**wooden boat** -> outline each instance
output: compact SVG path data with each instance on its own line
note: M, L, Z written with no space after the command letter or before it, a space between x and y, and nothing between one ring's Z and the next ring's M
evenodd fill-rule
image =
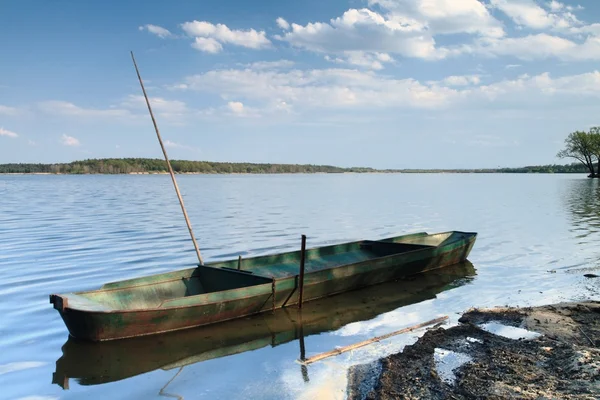
M391 282L384 283L308 302L302 308L286 307L270 312L201 327L157 335L152 335L97 343L68 338L62 347L62 356L57 360L52 382L68 389L70 378L75 378L80 385L97 385L120 380L159 369L167 370L267 347L274 347L297 340L302 341L306 337L336 330L348 324L371 319L404 306L436 298L439 293L446 292L470 283L476 275L476 270L469 260L465 262ZM300 359L304 358L303 351L305 347L300 343ZM313 353L309 347L306 352Z
M437 234L418 233L374 241L366 240L309 249L304 253L298 251L258 257L205 264L194 268L105 284L98 290L49 296L50 301L59 312L72 336L79 339L101 341L153 334L189 328L237 318L297 304L299 293L301 255L305 257L305 274L303 280L303 300L308 301L458 263L466 259L476 239L476 233L451 231Z

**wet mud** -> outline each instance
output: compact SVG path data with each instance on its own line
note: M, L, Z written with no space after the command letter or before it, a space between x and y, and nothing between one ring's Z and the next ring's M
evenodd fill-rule
M355 366L348 371L348 399L504 399L508 398L529 399L600 399L600 302L588 301L527 308L470 309L460 318L458 326L428 330L415 344L408 346L400 353L389 356L367 366Z

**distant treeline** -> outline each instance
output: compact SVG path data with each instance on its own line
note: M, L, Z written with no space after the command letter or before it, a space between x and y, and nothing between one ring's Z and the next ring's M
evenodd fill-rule
M323 165L269 164L212 162L202 161L170 160L175 173L229 174L234 173L270 174L285 173L371 173L375 172L386 173L430 173L434 172L457 173L587 173L586 167L582 164L531 166L519 168L475 169L398 169L377 170L372 168L357 167L345 168ZM120 174L143 173L168 173L166 162L161 159L133 158L125 158L123 159L91 159L67 163L45 164L28 164L24 163L6 164L0 164L0 173L39 173L62 174Z
M555 165L529 166L518 168L502 168L497 170L497 172L506 173L587 173L587 169L585 165L578 163L574 163L566 165Z
M131 158L123 159L91 159L67 163L45 164L27 164L23 163L11 164L0 164L0 173L39 173L72 174L119 174L142 173L168 173L167 163L161 159ZM266 164L244 163L234 163L199 161L171 160L171 165L176 173L203 173L207 174L220 173L226 174L231 173L251 173L255 174L266 173L333 173L356 172L372 172L376 170L369 168L345 168L323 165Z

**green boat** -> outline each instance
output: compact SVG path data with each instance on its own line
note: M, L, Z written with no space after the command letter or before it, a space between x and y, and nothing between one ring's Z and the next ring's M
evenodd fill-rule
M299 340L299 355L302 360L306 354L314 354L314 349L303 347L304 338L330 331L334 331L351 323L369 320L398 308L436 298L438 294L458 288L470 283L476 275L476 268L468 261L410 277L308 302L300 309L293 307L285 307L278 310L206 326L156 335L152 335L97 343L68 338L62 347L62 355L56 362L56 368L51 381L65 389L69 387L69 379L75 379L79 385L97 385L122 380L158 369L167 370L267 347L273 347Z
M154 334L216 323L289 306L300 303L408 276L465 261L476 239L476 233L453 231L435 234L419 233L373 241L365 240L279 254L204 264L194 268L105 284L100 290L50 295L50 301L59 312L71 335L77 339L100 341ZM300 269L301 263L304 267L303 279Z

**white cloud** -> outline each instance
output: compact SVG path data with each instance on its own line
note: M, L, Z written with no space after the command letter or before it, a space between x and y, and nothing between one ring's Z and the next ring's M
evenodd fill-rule
M277 25L281 28L285 30L288 30L290 27L289 23L284 19L282 17L278 17L276 20Z
M257 69L261 70L270 69L282 69L289 68L293 67L295 63L289 60L280 60L276 61L261 61L244 65L252 69Z
M482 39L473 46L466 46L461 50L468 53L480 54L490 56L513 56L523 60L531 60L551 58L555 58L567 61L575 61L596 60L600 60L600 37L590 36L580 43L575 42L571 40L557 36L541 33L542 34L530 35L521 37L494 39L490 38Z
M58 101L51 101L43 102L38 104L39 109L45 114L93 120L104 118L108 118L121 121L134 121L149 117L147 116L147 108L144 97L140 95L130 95L119 103L106 109L93 109L80 107L70 102ZM192 112L184 102L176 100L170 100L160 97L150 97L150 103L155 114L163 118L168 118L170 123L179 123Z
M127 110L115 108L103 109L92 109L79 107L72 103L63 101L48 101L37 104L42 112L53 115L81 117L124 117L131 116L131 113Z
M551 1L547 3L547 7L552 11L555 12L564 10L569 11L582 10L585 8L580 5L573 6L571 5L567 5L558 1L554 0L551 0Z
M600 56L600 23L585 25L573 13L583 7L569 5L553 0L367 0L368 8L356 9L352 8L329 20L307 23L303 25L290 22L281 17L276 19L276 25L284 31L274 37L297 48L324 54L327 60L340 64L375 70L380 70L399 57L438 60L467 54L489 56L512 56L525 60L543 59L552 57L566 61L597 60ZM213 54L222 52L227 44L253 49L263 49L273 46L264 30L248 29L232 29L224 24L193 20L180 25L183 31L194 40L190 45L197 50ZM535 35L526 35L519 37L507 37L503 22L495 18L491 11L505 14L520 30L532 29L542 31ZM163 37L175 36L166 29L156 25L147 24L138 28ZM292 67L283 60L279 62L263 62L263 67L258 63L248 66L254 69L285 68ZM462 34L460 43L446 44L439 36Z
M462 86L477 85L482 81L478 75L462 75L460 76L450 76L443 79L441 83L448 86Z
M236 114L242 114L244 111L244 105L242 104L244 103L231 101L232 102L228 102L228 106L231 111Z
M188 35L197 37L202 36L206 37L212 35L216 32L217 28L214 24L204 21L198 21L194 20L193 22L186 22L182 24L182 28ZM224 27L228 30L226 26Z
M14 116L19 114L19 110L17 109L18 108L1 105L0 106L0 115Z
M0 136L7 136L5 137L15 138L19 136L18 134L9 130L3 129L5 128L0 127Z
M386 62L393 62L394 60L389 54L385 53L376 53L376 56L379 61Z
M160 114L167 115L182 115L188 113L189 110L185 102L174 100L168 100L161 97L150 97L149 100L151 106L154 111ZM122 107L127 108L143 110L147 108L146 102L144 96L140 95L129 95L121 104Z
M223 47L218 41L212 38L196 37L194 42L191 46L198 50L210 53L217 53L221 51Z
M257 109L250 107L245 106L242 102L236 101L228 101L226 108L229 114L238 117L259 117L260 115Z
M194 111L189 108L185 102L177 100L171 100L154 96L149 98L150 104L155 115L160 118L161 121L165 121L172 125L184 125L188 122L190 118L194 116ZM140 95L129 95L125 100L120 103L119 107L129 110L131 110L132 114L138 116L144 115L144 118L148 118L147 106L144 96Z
M326 60L338 63L347 64L363 67L375 70L380 70L384 68L383 63L390 63L395 60L387 53L369 53L361 51L347 51L343 52L342 56L333 58L329 56L325 56Z
M75 147L76 147L80 146L80 142L77 138L63 134L61 137L61 143L66 146Z
M182 149L194 151L199 151L199 149L195 148L195 147L171 141L167 139L164 142L165 147L178 149Z
M318 22L302 25L291 23L291 30L275 38L288 42L293 46L316 52L339 55L349 52L356 54L378 53L397 54L407 57L433 60L442 59L457 53L454 49L437 46L434 36L439 35L463 33L495 38L501 37L505 34L501 23L492 16L484 5L478 0L455 1L451 0L370 0L368 5L381 7L382 12L377 12L367 8L359 9L349 9L340 16L327 22ZM382 66L380 61L371 62L371 68L380 69ZM367 66L364 60L359 64L352 64Z
M424 25L433 34L449 34L462 33L475 34L483 36L500 37L504 35L502 23L494 18L487 9L483 2L475 0L369 0L368 5L378 5L387 11L390 18L396 20L405 20L411 18Z
M548 8L549 6L550 10L555 12L558 11L562 10L565 6L564 4L559 2L555 0L553 0L548 3Z
M273 37L297 48L324 54L326 59L332 62L380 71L397 56L429 60L438 60L467 54L489 56L512 56L525 60L542 59L552 57L567 61L595 60L600 58L600 23L584 25L573 13L583 7L569 5L553 0L367 0L368 8L346 10L339 16L326 21L311 22L304 25L289 22L279 16L275 22L284 32ZM253 49L262 49L272 45L265 32L253 29L243 30L230 29L227 25L194 20L180 25L186 34L194 39L192 46L198 50L210 53L220 53L226 43ZM503 23L490 13L494 11L503 13L516 24L517 29L531 29L542 30L539 34L507 38ZM439 36L461 34L462 43L440 44ZM265 64L265 68L275 68L280 66ZM250 68L260 68L257 63Z
M171 32L168 30L162 27L155 25L150 24L146 24L137 28L141 31L145 30L163 39L168 38L173 36Z
M245 30L232 30L223 24L214 24L204 21L194 21L190 22L186 22L181 25L182 28L188 35L196 38L193 46L200 50L214 53L220 51L224 43L240 46L253 49L262 49L270 46L271 44L264 31L257 31L253 29ZM198 41L198 39L208 39Z
M513 69L521 67L521 65L519 64L509 64L505 66L505 69Z
M550 74L546 72L535 76L523 75L516 79L503 81L485 86L481 86L479 90L482 95L489 99L495 99L504 96L510 96L510 99L516 102L534 98L541 95L542 97L552 96L565 98L574 96L579 97L600 97L600 71L593 71L593 72L556 78L552 78Z
M386 60L379 59L375 54L399 55L403 57L436 60L467 54L490 56L512 56L525 60L543 59L552 57L566 61L600 60L600 23L584 25L572 12L581 8L567 5L556 1L545 2L530 0L491 0L487 3L477 0L368 0L369 8L347 10L341 16L322 22L312 22L305 25L289 23L289 29L275 37L297 48L325 54L328 61L377 70L383 69ZM519 27L543 31L538 34L515 37L507 37L502 23L491 15L489 9L495 9L505 14ZM460 43L449 45L438 45L437 37L449 34L472 34ZM564 35L576 35L571 40Z
M587 25L578 27L571 27L568 31L568 33L579 35L581 34L585 35L600 36L600 23L595 23Z
M170 90L184 90L188 88L186 84L176 84L174 85L167 85L166 88Z
M434 107L444 104L455 92L451 89L440 87L428 87L412 79L392 79L379 77L371 72L343 69L275 71L265 71L245 69L229 69L212 71L187 78L186 85L192 90L215 93L226 99L238 99L243 98L264 103L265 105L284 104L286 108L297 106L305 108L343 108L361 106L387 107L391 106Z
M524 75L516 79L497 81L483 86L478 75L450 76L438 81L420 82L413 79L399 79L378 75L371 71L362 71L346 69L267 71L244 69L213 70L186 78L186 84L189 89L216 94L229 101L228 108L231 113L241 114L247 111L246 102L259 105L265 109L275 110L277 104L282 109L293 109L297 112L332 110L357 110L367 112L373 109L404 109L419 108L424 109L468 107L479 108L485 105L510 108L517 104L527 103L533 106L555 102L562 108L574 105L577 99L600 98L600 72L554 78L547 73L534 76Z
M490 0L490 5L500 10L513 20L516 24L535 29L555 28L561 29L580 24L575 15L568 11L561 12L565 8L561 3L555 2L550 3L549 8L555 12L550 12L543 8L532 0Z
M393 20L367 9L352 9L347 11L340 17L333 19L328 23L310 23L304 26L293 23L290 31L276 38L289 42L293 46L312 51L332 54L341 54L345 52L372 52L395 53L410 57L430 59L442 58L445 56L436 48L434 38L426 32L426 27L417 21L413 20Z
M512 19L515 23L529 27L539 29L545 28L551 26L553 22L548 12L531 0L490 0L490 4L494 7L500 10Z

